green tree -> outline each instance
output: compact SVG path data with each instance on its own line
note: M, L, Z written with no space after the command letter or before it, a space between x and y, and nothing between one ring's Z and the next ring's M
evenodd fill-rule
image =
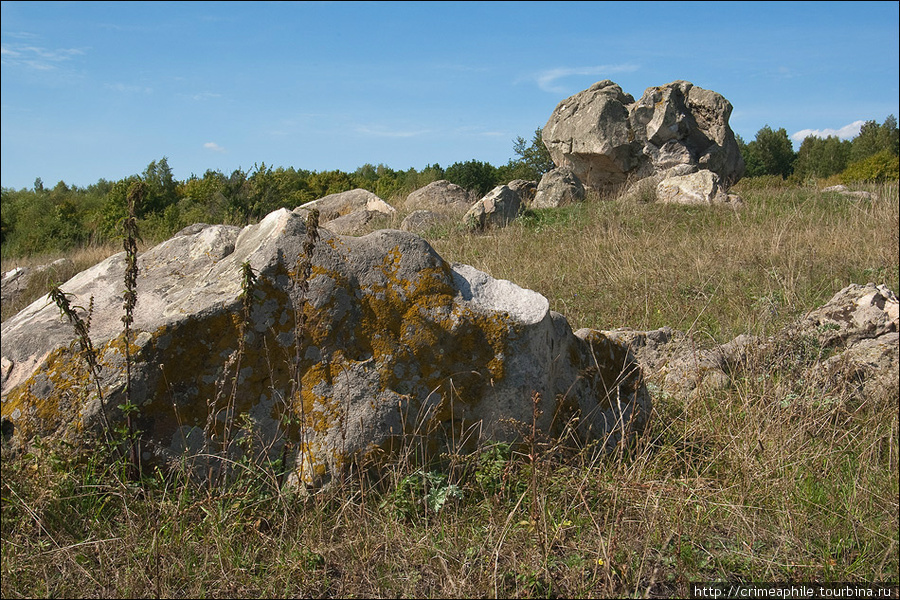
M841 140L835 136L830 136L825 139L809 135L803 142L798 152L794 167L795 174L803 179L812 178L826 178L842 172L848 166L851 150L851 141Z
M895 181L900 177L900 157L888 150L883 150L875 154L850 164L841 175L841 179L847 183L862 181L872 181L876 182Z
M884 151L896 155L900 154L900 135L898 131L897 121L894 115L889 115L881 126L874 120L865 122L861 128L860 133L852 140L851 162L857 162Z
M513 149L515 154L520 158L511 160L507 166L510 170L510 174L518 178L533 180L540 180L543 175L556 167L547 148L544 144L542 138L542 128L537 128L530 143L520 136L516 138Z
M307 180L308 189L312 194L312 200L321 198L325 196L350 190L354 188L352 179L350 175L340 170L332 170L312 173Z
M750 177L764 175L779 175L783 178L787 178L793 171L793 164L795 156L791 142L785 129L772 130L767 124L757 132L756 139L748 144L743 145L742 152L746 168L746 175Z
M498 184L498 175L497 168L488 163L475 160L464 162L457 162L448 167L444 172L444 178L466 189L481 195L486 194Z
M177 192L177 185L166 157L162 157L159 161L151 161L140 178L145 184L146 194L139 210L138 216L154 213L162 213L167 207L176 203L178 199Z

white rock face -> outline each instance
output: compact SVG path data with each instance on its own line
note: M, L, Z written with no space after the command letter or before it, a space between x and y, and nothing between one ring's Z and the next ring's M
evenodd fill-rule
M709 205L712 204L723 204L739 205L743 202L738 196L727 193L718 176L713 172L706 170L702 170L693 173L666 177L658 183L656 190L658 201L665 203Z

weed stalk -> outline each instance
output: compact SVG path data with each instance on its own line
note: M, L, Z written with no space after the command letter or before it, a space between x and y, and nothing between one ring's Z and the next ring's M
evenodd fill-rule
M144 182L135 182L130 188L127 196L128 212L123 224L124 234L123 244L126 256L124 304L124 314L122 318L124 329L124 345L126 380L124 393L126 401L120 407L125 415L127 431L128 465L129 478L134 481L139 480L141 475L140 444L134 424L133 416L139 411L133 402L132 391L132 368L133 358L131 353L132 327L134 319L134 310L137 303L137 279L139 271L137 260L137 242L139 238L136 215L137 208L143 201L146 189Z
M49 292L50 297L73 326L76 333L81 355L88 367L89 372L95 384L100 405L100 411L104 426L104 434L108 442L110 438L110 423L106 411L105 400L100 379L101 366L99 362L98 354L89 336L90 321L93 310L93 295L90 300L85 319L81 318L69 300L69 294L64 293L56 284Z
M307 311L309 284L309 280L311 276L313 257L318 238L319 211L313 208L308 214L306 222L306 236L295 266L292 283L296 292L297 299L294 303L295 322L294 335L294 344L295 354L292 369L292 391L291 396L300 412L299 437L298 441L300 452L298 477L302 483L304 473L305 463L304 456L307 452L307 443L304 432L307 421L306 411L301 394L301 371L300 367L303 356L304 339L307 327Z

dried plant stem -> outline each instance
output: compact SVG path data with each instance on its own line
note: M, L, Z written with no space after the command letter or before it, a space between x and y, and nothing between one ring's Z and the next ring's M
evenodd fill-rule
M126 257L124 302L124 315L122 319L124 326L124 346L126 377L124 410L128 432L128 449L129 475L131 479L138 480L141 474L140 453L140 444L135 431L132 415L136 408L132 401L132 368L133 358L131 354L132 326L134 319L134 311L137 301L137 279L139 271L137 261L137 241L139 237L136 215L136 209L143 201L145 190L144 182L136 182L130 187L127 198L128 213L124 223L124 239L123 243Z
M68 296L56 285L49 292L50 297L73 326L75 330L81 351L81 355L88 367L89 372L95 384L100 405L100 411L104 426L104 434L109 441L110 435L110 423L106 411L105 400L100 379L101 366L99 362L98 353L94 347L89 335L90 320L93 309L93 297L91 297L87 313L86 319L82 319L71 305Z
M293 274L293 283L297 299L294 303L295 322L294 335L294 345L295 351L294 362L291 370L292 374L293 387L291 396L299 410L300 415L299 434L299 447L301 457L299 461L299 478L303 480L305 462L302 457L307 451L305 442L304 429L307 421L305 408L301 394L301 374L300 367L303 356L304 339L307 328L307 316L306 311L313 257L318 237L319 210L313 209L308 214L306 224L306 237L298 257Z

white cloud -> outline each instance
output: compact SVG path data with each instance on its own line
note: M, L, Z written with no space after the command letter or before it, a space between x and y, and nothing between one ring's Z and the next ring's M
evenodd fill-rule
M415 137L429 133L430 131L425 129L417 130L404 130L392 129L379 125L373 126L361 125L356 128L356 132L377 137L402 138L406 138Z
M589 76L601 77L626 72L632 72L638 69L638 65L627 63L616 65L605 65L582 67L562 67L543 71L535 75L534 78L540 88L545 91L557 94L566 92L567 88L557 84L558 80L573 76Z
M47 49L39 46L15 44L15 45L3 44L0 48L0 54L4 66L17 66L29 68L36 70L45 71L56 69L60 63L70 60L74 57L86 54L83 50L74 48Z
M198 92L200 93L189 94L186 96L190 99L196 101L202 101L210 99L221 98L221 94L210 92Z
M115 83L113 84L105 84L105 88L121 93L133 94L136 93L145 93L147 94L152 93L152 88L139 85L132 85L121 83Z
M213 142L207 142L203 144L204 148L215 152L222 153L226 152L225 148L221 147L217 143Z
M805 129L795 133L790 137L797 142L801 142L807 137L812 136L820 138L826 138L831 136L835 136L845 140L855 138L859 133L861 128L865 121L859 120L853 122L838 129Z

